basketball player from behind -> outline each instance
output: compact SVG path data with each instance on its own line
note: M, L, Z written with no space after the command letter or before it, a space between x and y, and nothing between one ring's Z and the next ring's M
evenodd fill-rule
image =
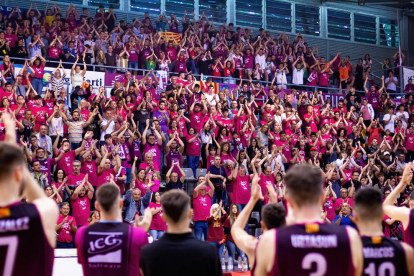
M256 258L257 265L254 275L264 276L306 275L329 275L342 276L361 275L363 266L362 245L361 240L356 231L352 228L323 223L321 216L321 209L326 196L323 189L324 177L319 168L307 164L296 166L290 169L285 178L287 192L286 198L291 207L295 220L295 224L283 228L270 230L265 232L259 242Z
M54 230L58 215L58 208L55 202L47 198L43 191L30 174L28 170L21 150L16 145L15 123L8 114L3 113L2 117L5 128L5 141L0 143L0 275L7 276L46 275L52 275L54 256L53 248L55 247L56 241ZM29 203L21 203L22 193Z
M407 244L384 236L382 230L383 213L382 206L382 199L381 194L376 188L365 188L358 191L355 196L354 201L354 217L362 240L363 246L364 266L363 275L371 276L372 275L396 275L401 276L410 275L414 275L414 249Z
M383 204L383 209L384 213L392 219L400 221L402 223L404 230L404 241L413 247L414 247L414 193L411 193L409 203L410 208L402 207L398 207L393 204L397 199L400 194L404 191L408 183L412 182L413 171L413 167L410 161L404 168L403 175L400 182L384 201Z
M122 223L122 213L123 201L120 195L119 189L115 183L107 183L99 187L96 193L96 199L95 206L100 213L101 218L99 222L87 227L80 227L74 239L78 254L78 262L82 265L84 276L140 275L139 266L141 247L148 243L147 232L151 223L152 215L149 209L145 210L144 219L138 224L138 214L135 220L138 227L134 227L129 224Z

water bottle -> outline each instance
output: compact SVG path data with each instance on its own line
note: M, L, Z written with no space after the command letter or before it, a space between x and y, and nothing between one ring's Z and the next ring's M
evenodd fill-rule
M226 272L226 266L225 259L223 256L221 259L221 266L222 272Z
M230 256L228 260L228 264L227 271L229 272L233 271L233 267L234 259L231 257Z
M243 270L241 271L246 272L248 271L248 266L247 257L245 256L244 255L242 261L243 259L243 269L242 267Z
M242 260L241 256L239 256L238 261L238 271L242 271Z

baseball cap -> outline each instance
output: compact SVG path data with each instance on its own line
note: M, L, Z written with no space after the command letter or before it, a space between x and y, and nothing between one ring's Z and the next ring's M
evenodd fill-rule
M387 151L386 151L382 154L384 155L382 156L389 155L391 154Z
M314 147L313 147L309 150L311 151L316 150L314 151L318 150Z

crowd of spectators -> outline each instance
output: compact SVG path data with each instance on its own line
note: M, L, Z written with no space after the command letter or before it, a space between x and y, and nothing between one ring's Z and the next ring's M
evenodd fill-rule
M341 56L340 51L332 59L319 55L319 48L308 44L304 35L299 32L293 39L283 32L276 36L261 28L256 35L252 29L239 27L235 28L233 23L217 26L204 13L196 20L194 14L189 15L186 11L181 19L172 14L168 17L163 13L153 23L148 13L141 19L135 18L132 22L118 21L113 8L105 9L101 5L95 15L91 15L86 7L81 9L69 3L65 12L55 3L40 11L35 4L23 14L19 8L13 8L9 14L0 16L0 54L20 58L16 63L23 63L23 59L35 59L43 57L55 67L60 60L64 62L64 67L70 69L74 62L86 63L88 70L125 73L128 68L138 75L137 69L156 70L178 73L182 71L186 73L213 76L215 82L223 82L235 84L238 78L266 81L265 87L274 80L280 88L281 84L307 85L309 91L318 85L325 93L328 87L334 87L349 91L349 87L355 87L357 91L364 91L364 80L368 78L367 88L379 78L381 73L375 76L372 71L374 66L383 71L388 91L396 93L400 66L404 64L404 55L399 56L399 51L392 57L392 61L388 58L376 66L368 53L362 58L353 57L354 65L350 56ZM170 40L166 39L165 32L178 33ZM40 94L41 86L34 85L35 90ZM413 91L411 85L408 90Z
M388 94L396 91L398 70L393 70L399 57L397 52L392 68L389 60L383 64L384 75L379 83L373 82L371 73L372 61L368 55L353 66L349 56L341 57L340 51L331 61L319 55L317 47L311 48L300 33L292 40L284 32L275 38L263 29L255 36L251 30L222 25L218 29L204 14L197 20L186 15L179 21L172 13L169 19L163 13L152 23L147 13L142 20L135 19L132 23L118 22L112 7L106 13L102 6L93 18L84 7L80 15L77 8L70 3L63 18L61 9L56 3L44 10L45 16L34 6L23 15L17 7L0 20L0 52L4 60L0 67L3 83L0 93L0 115L9 113L16 122L17 141L27 161L27 166L46 194L60 205L60 215L55 227L59 248L73 248L73 237L79 227L99 222L99 212L95 210L95 190L106 182L118 186L124 201L123 220L132 224L149 206L153 215L149 233L154 240L161 238L167 226L162 218L161 193L166 190L184 189L192 195L194 212L192 220L196 237L214 244L221 255L225 243L230 256L245 254L236 247L229 230L251 197L250 184L255 174L260 175L260 199L254 209L258 211L269 202L269 185L275 189L278 203L285 205L284 173L296 164L309 163L321 169L326 177L326 200L321 214L328 223L355 226L353 216L353 196L357 190L372 186L378 188L385 198L395 188L407 163L414 160L413 86L410 81L406 95L398 103ZM93 63L97 71L126 73L124 81L116 83L108 96L101 86L98 93L93 93L93 87L82 80ZM329 98L325 101L323 88L306 92L299 85L328 87L332 84L347 90L346 97L335 104ZM386 235L401 240L400 222L386 217L384 223ZM158 83L154 70L167 70L171 82L159 95L155 93ZM51 88L43 92L43 71L48 61L55 60ZM408 206L408 198L414 187L411 182L395 202L400 206ZM225 89L217 95L213 83L222 81L240 85L234 90ZM66 91L64 85L66 63L70 62L72 91ZM181 34L181 41L165 41L161 33L165 30ZM137 71L127 69L149 69L139 81ZM197 81L191 73L209 76L206 80ZM4 124L0 120L0 140L4 140ZM280 93L284 86L291 87L291 94ZM14 63L24 64L19 73L15 71ZM195 189L189 189L191 181L196 182ZM356 90L366 91L364 98ZM264 86L260 81L273 81Z

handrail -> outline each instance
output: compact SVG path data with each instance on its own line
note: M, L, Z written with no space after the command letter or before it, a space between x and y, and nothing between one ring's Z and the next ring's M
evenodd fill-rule
M121 73L122 74L128 71L131 72L141 72L145 73L151 71L147 69L140 69L130 68L118 67L102 65L90 64L86 64L87 67L93 67L93 71L100 72L95 70L95 67L110 69L113 69L119 71L126 71ZM302 89L306 91L309 87L312 91L317 90L328 90L328 93L339 94L339 88L333 87L314 86L294 84L283 84L289 86L294 85L292 86L304 88ZM222 79L229 80L225 77L221 77L204 75L206 78L210 77L213 79ZM29 59L14 57L10 57L11 60L22 60L24 61ZM45 60L49 63L55 64L59 64L59 61L49 60ZM73 66L75 64L68 62L63 62L62 60L62 64L65 64ZM391 95L404 95L404 93L388 93ZM260 81L260 83L270 84L272 81ZM241 80L234 77L232 80L236 82L236 84ZM365 95L365 91L357 90L355 91L364 95ZM201 75L192 73L192 75L197 77L201 77ZM250 82L250 79L241 79L245 82ZM82 63L78 63L77 65L82 66ZM281 83L275 83L273 84L281 85ZM253 80L252 83L257 82ZM341 89L347 91L347 89Z

